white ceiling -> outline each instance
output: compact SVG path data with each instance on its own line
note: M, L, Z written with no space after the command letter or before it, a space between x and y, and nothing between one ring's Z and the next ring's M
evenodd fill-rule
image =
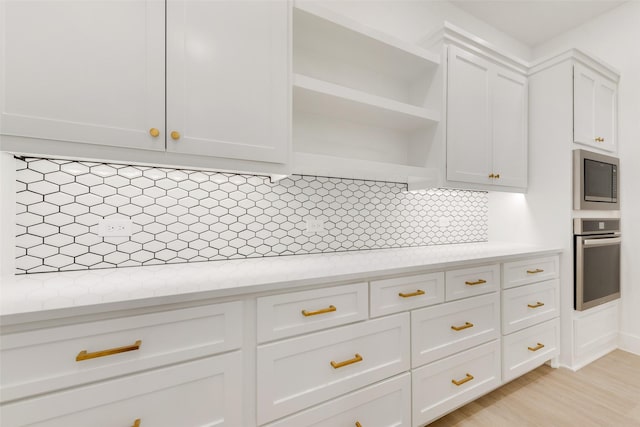
M616 7L625 2L617 0L567 0L503 0L499 1L475 0L450 0L453 4L527 45L533 47L552 38Z

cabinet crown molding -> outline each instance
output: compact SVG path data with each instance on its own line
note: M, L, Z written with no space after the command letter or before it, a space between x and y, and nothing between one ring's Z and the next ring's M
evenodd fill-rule
M577 48L572 48L561 52L544 57L532 63L529 71L529 75L533 75L539 72L554 66L562 62L569 60L575 61L587 66L613 81L617 83L620 77L620 71L603 60L592 54Z
M506 52L492 43L477 36L445 20L443 27L434 33L426 37L419 44L429 48L432 48L441 43L458 45L474 53L501 64L515 71L523 74L527 74L530 67L529 62Z

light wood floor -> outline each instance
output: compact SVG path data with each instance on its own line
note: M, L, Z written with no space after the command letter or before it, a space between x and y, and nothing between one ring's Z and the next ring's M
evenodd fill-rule
M472 402L429 425L429 427L460 426L467 427L517 427L534 426L557 427L623 427L640 426L640 356L617 350L576 372L564 369L553 369L545 365L509 383L487 395Z

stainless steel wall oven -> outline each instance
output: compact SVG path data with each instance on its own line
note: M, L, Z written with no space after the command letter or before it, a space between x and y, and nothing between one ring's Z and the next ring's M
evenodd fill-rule
M574 302L574 308L579 312L615 299L620 298L620 268L621 242L620 219L590 219L576 218L574 222L574 279L575 283Z

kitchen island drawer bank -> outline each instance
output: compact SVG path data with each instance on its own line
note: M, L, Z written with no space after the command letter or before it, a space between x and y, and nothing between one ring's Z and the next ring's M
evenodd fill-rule
M394 406L394 411L374 419L382 425L422 426L502 384L509 377L525 373L557 355L556 338L542 316L536 324L509 336L500 325L505 269L508 263L531 263L540 258L558 258L556 249L512 247L493 243L375 251L334 256L314 255L279 259L173 266L171 294L165 289L152 298L113 301L87 306L75 305L49 310L12 310L3 298L1 349L2 363L0 423L3 427L28 425L55 426L62 423L98 425L106 407L121 411L128 425L165 425L144 409L146 404L173 396L186 403L175 406L194 415L183 417L180 425L260 426L357 424L371 423L371 407ZM5 294L17 301L22 293L13 287L51 284L51 293L68 277L77 291L80 274L58 273L13 279L3 284ZM100 273L103 281L112 275L133 284L149 273L148 285L168 273L164 266ZM463 282L481 280L492 284L486 291L446 302L446 290ZM532 346L543 339L547 348L524 360L517 350L522 343ZM434 396L424 385L436 380L447 382L451 394ZM83 401L70 412L62 409L70 399ZM438 343L431 343L432 328L439 325ZM557 280L528 283L545 289ZM140 415L124 407L137 401ZM221 413L216 405L223 397L227 400ZM47 351L56 356L47 364ZM70 361L58 354L72 353ZM134 394L128 384L136 384ZM83 273L94 279L96 273Z

